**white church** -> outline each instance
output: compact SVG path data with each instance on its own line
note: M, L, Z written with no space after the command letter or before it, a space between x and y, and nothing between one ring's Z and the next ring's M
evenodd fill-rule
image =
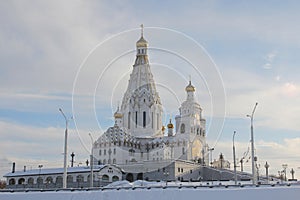
M130 77L127 89L124 94L121 106L117 110L114 114L114 125L110 127L94 142L92 151L93 155L89 166L69 167L67 171L67 187L71 188L94 187L100 187L119 180L127 180L131 182L136 180L159 181L198 181L221 180L232 180L234 176L232 171L228 170L229 166L229 162L220 157L219 161L209 162L208 156L209 150L206 140L206 121L202 115L202 109L196 100L195 95L195 88L190 80L185 88L186 94L186 100L182 102L177 116L175 116L175 128L171 119L165 128L163 121L163 106L159 95L156 89L156 85L152 74L147 52L148 48L148 42L143 38L143 28L141 32L141 37L136 43L136 57ZM8 188L62 188L62 180L63 168L36 169L30 170L15 171L15 165L13 164L12 172L6 174ZM242 173L238 175L238 180L250 180L249 175ZM93 179L90 179L91 175L91 171L93 171ZM221 167L217 165L221 162Z
M117 110L114 114L115 121L113 126L108 128L96 141L93 146L94 158L94 163L99 165L108 164L114 164L120 166L128 171L147 171L156 170L159 165L166 165L176 162L195 163L203 165L209 165L208 156L208 146L206 143L206 121L202 115L202 109L195 98L195 89L190 80L185 88L186 94L186 100L182 103L179 109L179 113L175 118L175 128L171 119L165 129L162 118L163 114L162 103L159 94L156 89L156 85L151 70L148 57L148 42L143 38L143 28L141 32L141 37L136 43L136 57L130 77L127 89L124 94L121 106ZM183 170L177 169L181 172Z

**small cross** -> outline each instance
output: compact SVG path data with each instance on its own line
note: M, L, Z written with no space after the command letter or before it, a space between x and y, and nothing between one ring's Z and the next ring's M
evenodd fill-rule
M143 31L144 27L143 24L140 25L141 29L141 37L143 37Z

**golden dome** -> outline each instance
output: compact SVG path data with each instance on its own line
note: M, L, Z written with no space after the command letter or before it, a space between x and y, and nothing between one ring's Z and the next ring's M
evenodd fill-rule
M189 81L189 85L187 86L185 90L187 91L185 92L195 92L195 88L191 83L191 81Z
M162 126L162 131L165 131L165 126Z
M123 116L123 114L118 112L115 112L114 114L114 118L122 118Z
M122 118L123 116L123 115L119 110L119 106L117 110L114 114L114 118Z
M139 47L147 47L148 45L148 43L143 37L142 35L141 38L136 42L136 46Z
M173 129L174 127L174 126L171 121L171 118L170 121L168 125L167 124L168 129Z

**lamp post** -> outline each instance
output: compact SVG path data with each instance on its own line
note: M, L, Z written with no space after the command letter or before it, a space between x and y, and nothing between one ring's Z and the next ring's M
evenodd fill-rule
M256 103L253 110L251 115L247 115L247 118L248 116L251 120L251 152L252 168L252 183L255 184L256 182L255 168L254 159L255 155L254 157L254 142L253 127L253 121L254 113L258 104L257 101Z
M210 162L211 168L213 163L212 160L212 153L214 149L215 148L209 148L208 150L210 153Z
M63 180L63 187L64 189L67 188L67 143L68 127L68 120L61 108L59 108L59 110L65 119L66 126L65 133L64 148L64 165Z
M40 187L40 183L41 179L40 175L41 173L41 167L42 169L43 165L38 165L39 171L38 185L38 189Z
M295 180L294 177L295 172L293 168L292 168L290 172L292 176L292 180L294 181Z
M89 134L92 144L90 159L90 166L91 170L90 173L90 186L92 189L93 185L93 175L94 177L93 172L93 163L94 165L93 160L93 148L94 140L90 132Z
M233 136L233 153L234 167L234 176L235 186L237 183L237 179L236 164L236 159L235 148L234 139L236 132L237 131L234 131Z
M284 176L284 180L287 181L286 170L288 166L287 164L283 164L282 166L283 168Z
M264 166L266 169L266 175L267 183L269 183L269 176L268 172L269 164L266 162Z
M169 173L168 171L167 171L163 173L166 177L166 187L167 185L167 184Z

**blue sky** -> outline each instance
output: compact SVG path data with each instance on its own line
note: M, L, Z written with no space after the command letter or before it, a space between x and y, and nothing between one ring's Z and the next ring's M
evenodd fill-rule
M226 121L217 141L218 132L209 132L207 139L210 145L215 145L214 158L222 151L227 159L232 160L231 146L232 134L236 129L237 152L239 159L248 148L250 137L250 121L245 116L251 112L255 102L259 102L255 116L255 133L256 149L261 167L267 160L271 166L270 170L275 175L285 162L299 174L300 160L300 137L299 133L300 107L299 55L300 46L299 5L298 1L162 1L30 1L0 1L1 16L0 41L0 96L0 169L1 175L10 170L12 162L16 162L19 170L25 165L35 168L42 163L45 167L62 166L64 120L58 111L60 106L68 116L76 115L76 122L70 122L69 152L75 151L77 164L86 160L90 146L89 131L96 138L108 127L113 124L112 115L124 92L134 58L134 45L139 36L139 25L143 23L145 27L145 37L152 47L175 49L188 58L194 58L195 49L200 60L198 64L207 64L208 68L201 68L210 89L220 80L224 83L215 90L208 90L205 86L204 81L194 77L193 81L197 89L197 96L208 122L219 119ZM171 95L172 90L181 102L185 97L184 89L190 71L185 63L165 53L153 50L149 54L155 81L161 84L158 88L168 117L178 114L179 103ZM107 80L105 85L97 83L104 61L115 58L128 50L132 51L117 60L103 80ZM216 111L212 113L211 98L218 98L222 93L227 101L214 101L214 108L225 108L226 113ZM198 42L205 50L196 47L183 34ZM124 31L129 32L104 42L109 38ZM72 113L72 100L75 84L75 95L73 102L73 109L77 113ZM169 29L182 32L179 34L161 29ZM171 66L172 73L161 66ZM95 124L98 118L101 129ZM209 61L208 54L215 64ZM177 69L180 75L173 73ZM208 71L211 65L213 72ZM87 58L87 63L82 62ZM214 71L214 66L219 72ZM92 96L96 100L95 105Z

